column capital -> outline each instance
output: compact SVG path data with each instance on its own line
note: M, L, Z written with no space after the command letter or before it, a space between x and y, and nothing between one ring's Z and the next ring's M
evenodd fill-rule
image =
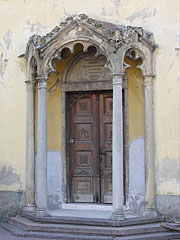
M38 88L45 88L46 90L47 86L47 82L48 78L46 77L38 76L36 79L38 83Z
M114 72L113 74L112 72L113 80L113 85L122 85L123 83L123 79L124 73L118 73Z
M37 81L26 80L25 83L26 83L27 91L34 91L35 87L35 82Z

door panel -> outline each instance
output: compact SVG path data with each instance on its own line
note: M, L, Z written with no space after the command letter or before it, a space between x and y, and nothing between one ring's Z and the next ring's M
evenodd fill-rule
M93 202L112 203L112 102L113 104L112 92L98 93L69 94L69 146L70 168L70 182L71 202Z
M101 202L104 203L112 203L112 112L113 108L112 107L113 101L112 92L108 93L104 93L100 94L99 108L100 122L99 120L100 130L100 162L101 182Z
M98 158L97 155L97 144L96 131L97 127L96 112L96 108L93 106L96 105L96 94L71 94L70 97L70 125L69 129L70 143L70 163L71 201L76 202L94 202L95 198L96 167Z

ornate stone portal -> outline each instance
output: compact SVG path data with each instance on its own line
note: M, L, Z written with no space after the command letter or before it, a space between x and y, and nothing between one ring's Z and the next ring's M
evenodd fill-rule
M73 54L76 45L81 44L83 48L83 52L87 52L92 46L96 49L96 56L105 56L107 60L104 66L111 71L113 78L113 148L113 208L112 219L117 220L124 220L123 207L124 202L123 195L124 188L123 177L123 131L122 108L122 90L123 78L125 71L129 66L124 61L125 56L134 59L142 59L142 64L138 66L142 71L144 77L145 95L145 152L146 174L146 204L145 215L152 216L156 215L155 206L155 180L154 157L154 137L153 114L153 81L155 74L153 52L156 46L153 40L152 34L145 31L140 27L123 26L94 20L82 14L66 18L65 22L56 27L49 33L45 36L33 35L28 42L25 55L27 63L27 145L26 157L27 161L26 184L26 204L25 209L32 210L35 204L37 214L46 216L47 204L47 130L46 95L47 81L51 73L56 73L57 71L53 66L53 62L57 60L61 62L63 59L68 57L66 53L67 48ZM37 152L37 162L38 170L36 173L37 198L35 203L34 193L34 166L34 83L38 82L38 119Z

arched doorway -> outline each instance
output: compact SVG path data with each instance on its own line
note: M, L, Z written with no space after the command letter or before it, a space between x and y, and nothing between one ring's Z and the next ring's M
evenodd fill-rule
M70 61L64 71L62 80L63 100L64 105L63 109L67 109L64 115L64 125L66 128L66 136L63 136L66 140L64 159L66 159L67 168L66 185L66 202L73 202L106 203L112 203L112 124L113 102L112 79L111 71L107 68L105 66L107 59L104 55L96 56L96 50L93 46L89 47L87 52L79 51ZM127 114L128 116L127 78L124 78L123 85L123 103L124 129L126 128L123 139L124 145L124 169L128 156L127 152L128 144L128 133L127 129L128 121ZM126 188L125 180L124 180L125 190ZM126 174L124 170L124 179Z
M146 165L146 209L145 214L154 214L155 207L154 194L155 196L154 175L154 150L153 146L154 142L153 123L152 88L152 82L154 75L153 56L153 52L155 45L152 39L152 34L148 34L141 28L125 27L108 24L90 19L85 15L71 17L60 27L55 28L51 33L43 38L34 36L28 43L26 55L28 65L33 55L37 60L38 102L38 124L37 173L37 198L36 202L37 208L37 214L46 214L47 203L46 196L46 188L47 136L47 128L46 95L47 81L51 72L57 72L53 65L53 60L58 59L62 64L62 60L66 58L66 49L73 53L76 44L80 44L84 47L82 57L93 46L96 50L95 55L106 59L106 63L103 67L108 67L112 77L111 81L104 81L103 76L99 82L98 79L101 69L97 71L97 66L93 68L86 68L85 62L80 73L87 72L83 76L92 78L79 81L79 72L75 71L71 68L72 77L68 80L69 73L67 72L62 80L62 107L63 127L62 142L64 146L63 151L63 159L67 174L69 168L66 164L67 153L71 156L71 150L67 151L66 145L67 139L72 144L75 138L77 149L78 147L77 142L83 139L90 141L91 125L87 126L87 121L78 126L79 123L73 122L73 125L77 125L77 129L72 128L76 135L74 139L66 130L67 102L71 102L71 97L70 92L85 91L90 91L99 96L95 99L102 98L102 93L95 93L95 91L110 90L113 88L113 106L112 113L113 117L112 140L112 193L113 211L112 218L115 220L123 220L124 216L123 211L124 199L123 134L123 81L126 69L129 67L124 61L125 55L133 59L141 58L142 63L139 67L142 71L144 77L145 107L145 143ZM73 149L72 154L80 156L75 158L77 164L81 157L88 165L88 154L90 150L87 148L79 150L86 152L86 162L84 155ZM73 192L78 177L68 184L70 190L69 199L73 199L79 190ZM101 196L99 197L90 190L87 199L100 199L96 201L101 201ZM77 189L83 188L93 181L89 177L89 183L86 185L83 180ZM73 113L81 109L75 106ZM103 104L97 101L99 105L104 109ZM82 95L72 97L72 103L74 98L78 98ZM93 111L89 112L93 120ZM74 62L74 69L76 64L82 60ZM65 182L69 179L65 174ZM95 100L94 94L90 98ZM102 113L95 115L100 117ZM78 116L72 115L73 119ZM97 111L97 107L92 107ZM90 122L90 118L85 120ZM99 188L103 188L101 183ZM94 174L93 178L97 178ZM96 188L94 183L93 188ZM27 155L31 153L27 152ZM80 199L80 193L78 197Z
M67 97L66 117L68 121L66 135L67 140L66 149L66 161L69 161L68 177L69 179L69 187L68 185L70 195L66 197L68 202L110 203L112 203L112 104L113 98L111 81L112 83L112 77L109 69L105 68L104 66L107 60L104 55L95 56L96 50L94 47L90 47L86 53L82 52L82 51L75 55L68 65L63 77L63 82L62 87L66 93Z

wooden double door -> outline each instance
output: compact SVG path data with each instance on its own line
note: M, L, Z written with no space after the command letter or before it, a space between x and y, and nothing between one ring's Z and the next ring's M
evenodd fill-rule
M112 203L112 122L113 100L113 96L112 91L108 91L104 92L96 92L68 93L68 123L69 121L68 134L69 137L68 142L69 166L70 201L73 202L105 203Z

